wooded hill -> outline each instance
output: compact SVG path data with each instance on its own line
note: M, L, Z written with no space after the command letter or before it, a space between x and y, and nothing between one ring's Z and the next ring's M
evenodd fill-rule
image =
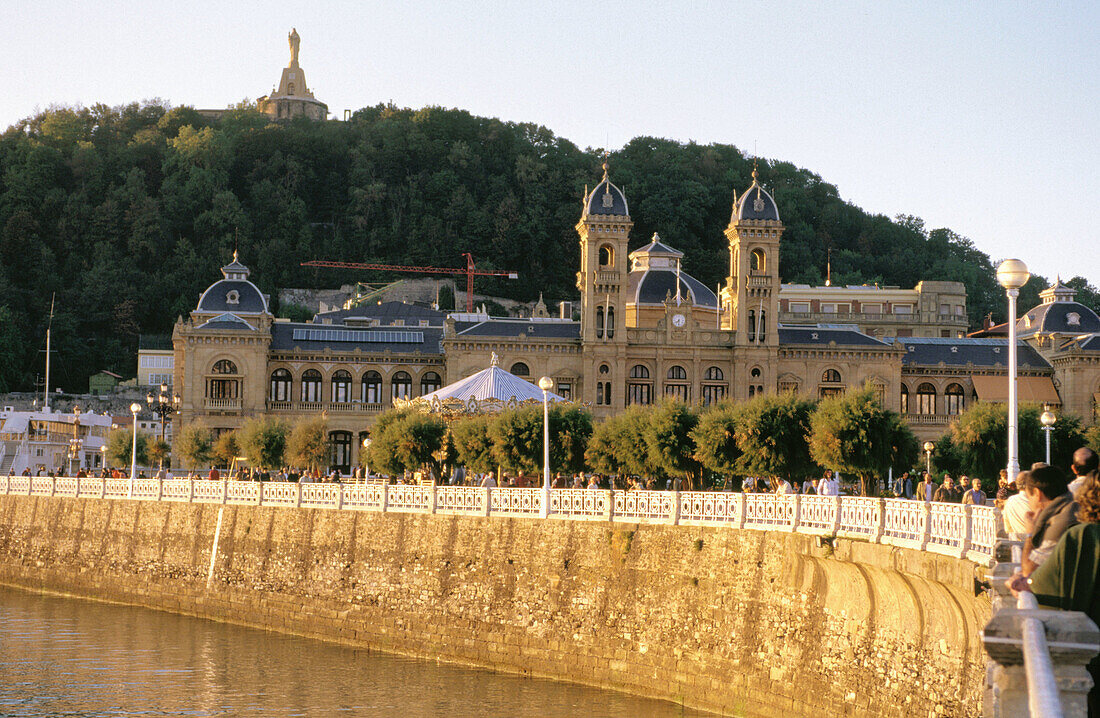
M381 105L356 111L351 121L273 123L253 110L239 109L212 123L192 109L153 102L120 107L54 108L19 122L0 135L0 391L31 389L42 372L44 337L51 295L55 294L53 385L81 392L89 375L103 368L132 377L138 333L168 333L177 317L190 311L237 246L256 283L274 298L279 287L315 287L404 277L301 268L300 261L323 259L461 267L463 252L472 252L480 267L518 270L522 281L480 280L477 291L531 301L542 291L549 302L576 297L574 279L579 263L576 232L584 188L600 179L600 150L580 148L546 128L433 107L414 110ZM990 312L1000 321L1005 312L990 257L948 229L927 230L919 218L874 216L840 199L836 187L786 161L761 161L760 180L773 192L785 224L781 261L783 282L823 283L828 248L832 248L833 284L873 282L910 288L921 279L960 280L967 286L972 327ZM633 244L640 247L658 230L665 242L685 252L685 270L712 287L724 277L728 260L723 230L729 220L732 192L749 186L752 161L732 145L701 145L640 136L610 157L611 176L628 196L634 221ZM1100 310L1097 293L1083 278L1072 279L1081 300ZM1022 292L1022 307L1030 308L1047 282L1035 277Z

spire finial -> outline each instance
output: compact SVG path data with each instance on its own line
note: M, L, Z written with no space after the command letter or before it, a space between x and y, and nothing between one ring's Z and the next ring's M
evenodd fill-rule
M609 164L608 160L609 156L609 151L605 149L603 153L603 161L602 165L603 173L603 180L607 181L609 177Z
M753 165L752 178L754 183L756 183L758 179L757 160L755 157L753 161Z

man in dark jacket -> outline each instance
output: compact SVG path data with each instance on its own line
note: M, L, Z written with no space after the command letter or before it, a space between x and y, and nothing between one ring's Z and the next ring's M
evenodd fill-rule
M1027 577L1048 558L1066 530L1077 523L1077 504L1068 488L1067 476L1057 467L1042 464L1027 472L1024 487L1029 500L1032 517L1032 532L1025 542L1022 564L1022 573Z
M936 491L933 500L937 502L959 503L961 499L961 491L954 486L953 479L949 474L945 474L944 480L942 484Z

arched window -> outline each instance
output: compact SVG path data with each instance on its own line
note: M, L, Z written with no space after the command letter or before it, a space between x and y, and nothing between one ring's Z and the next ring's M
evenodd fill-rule
M596 322L595 329L597 338L603 338L604 334L604 327L605 323L604 316L604 307L600 306L596 308Z
M362 377L361 390L361 399L364 404L382 404L382 378L379 372L371 370L366 372Z
M436 372L427 372L421 379L420 392L422 396L433 392L437 390L441 387L441 378Z
M825 398L842 394L845 388L842 384L842 377L838 370L834 369L826 369L823 373L821 379L822 384L819 389L819 397Z
M724 380L724 373L721 368L712 366L705 370L704 380L709 381L720 381Z
M291 401L292 383L292 375L287 369L277 369L270 375L270 381L269 400L279 402L287 402Z
M952 415L960 414L964 408L964 391L961 385L954 383L945 388L945 409L947 414Z
M647 367L639 364L632 367L629 372L629 379L627 383L627 405L636 404L646 405L652 403L653 384L649 381L650 375L649 371Z
M599 247L599 267L610 267L614 265L614 250L612 246L608 244L606 244Z
M294 95L295 93L295 87L294 83L288 83L288 95Z
M687 372L682 366L674 365L668 369L666 376L667 380L665 384L664 391L665 396L674 398L686 402L690 400L690 386L687 382Z
M611 405L611 389L612 383L610 380L610 367L606 364L602 364L598 369L599 379L596 384L596 405Z
M235 375L239 373L236 365L232 361L223 359L215 363L212 368L211 373L216 374L224 374Z
M346 403L351 402L352 376L348 371L344 370L338 370L332 374L331 383L331 403Z
M322 377L319 371L312 369L303 372L301 382L301 402L314 403L321 401L321 389Z
M757 334L757 338L760 342L764 342L766 338L766 310L761 309L759 317L759 321Z
M909 413L909 391L907 386L903 383L901 386L900 395L900 410L903 415Z
M750 271L755 272L762 273L766 271L766 256L763 250L759 249L755 249L751 251L750 260Z
M530 376L530 371L528 365L523 362L515 362L510 369L510 373L516 376Z
M747 316L748 324L747 329L749 342L754 342L756 339L756 314L755 310L749 310Z
M931 415L936 413L936 391L934 386L930 383L925 382L919 385L917 389L917 413L924 415Z
M391 387L391 395L392 399L410 399L411 391L412 382L411 377L406 371L399 371L393 375Z
M333 431L329 433L329 438L332 449L331 458L331 468L334 468L342 474L349 474L351 471L351 449L352 433L345 431Z
M615 326L615 315L613 307L608 307L606 315L606 335L608 339L614 338Z
M755 367L750 370L750 377L751 381L749 387L748 394L750 398L764 393L764 387L761 381L762 375L762 371L759 367Z

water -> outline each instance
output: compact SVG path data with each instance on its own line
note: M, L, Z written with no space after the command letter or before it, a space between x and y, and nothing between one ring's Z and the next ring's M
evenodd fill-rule
M34 594L0 587L0 715L13 717L98 716L398 716L404 718L473 716L575 716L596 717L703 716L678 706L590 688L402 658L301 638L143 609Z

